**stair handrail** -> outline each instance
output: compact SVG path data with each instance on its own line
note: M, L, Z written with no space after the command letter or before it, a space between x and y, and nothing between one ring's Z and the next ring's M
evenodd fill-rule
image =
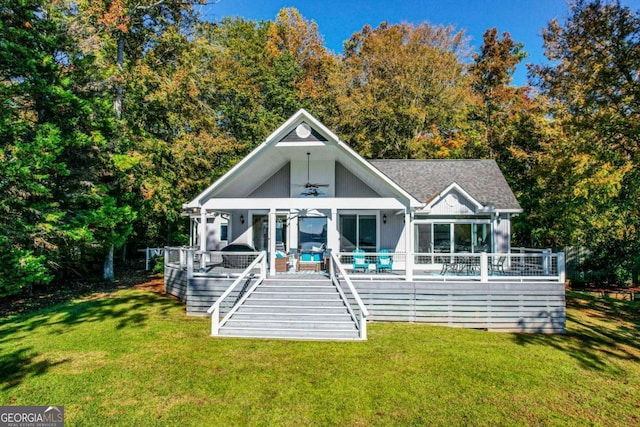
M367 340L367 333L366 324L369 313L366 307L360 297L352 282L335 253L330 252L331 266L335 268L330 268L330 275L332 280L336 285L341 295L345 300L349 311L352 313L350 305L343 292L342 287L335 271L336 267L341 275L342 276L355 300L360 312L360 319L358 320L360 335L360 339Z
M229 314L220 322L220 306L224 299L228 297L238 284L244 281L251 271L260 263L260 272L256 284L236 303L232 309L236 309L256 287L266 279L266 251L262 251L240 275L225 291L207 311L207 314L211 315L212 328L211 333L212 336L219 334L219 328L229 319Z

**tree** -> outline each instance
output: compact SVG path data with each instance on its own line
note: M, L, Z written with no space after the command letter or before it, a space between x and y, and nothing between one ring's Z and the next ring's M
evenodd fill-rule
M0 240L3 262L0 266L0 295L13 293L36 284L47 284L57 276L82 269L97 247L109 246L112 240L99 234L95 231L106 226L104 221L96 221L94 213L101 208L109 197L110 177L110 148L105 140L115 129L103 97L84 86L92 69L92 59L84 56L70 34L64 12L35 0L13 0L3 3L0 13L2 17L0 27L0 98L3 104L0 113L0 209L3 213L0 220Z
M507 154L503 146L505 142L504 137L508 127L508 121L512 108L517 108L516 104L521 100L525 90L511 86L512 77L517 65L526 55L522 49L522 44L515 43L511 38L509 33L504 33L501 40L495 27L486 31L483 36L483 44L480 48L480 52L473 55L473 62L470 67L469 72L472 78L472 90L479 98L479 105L471 109L471 120L476 123L479 131L483 136L481 149L475 152L473 157L485 157L496 158L500 153ZM484 152L483 148L488 149L488 153Z
M278 14L275 21L269 24L268 30L267 51L277 62L291 58L301 72L292 81L295 87L297 99L307 108L320 113L326 109L330 74L337 64L337 58L330 53L324 45L324 41L315 22L306 20L296 8L283 8Z
M328 123L339 131L354 148L366 157L386 158L447 157L459 155L466 143L464 129L464 113L469 97L469 86L462 60L468 49L464 32L457 32L451 27L438 27L427 24L415 25L404 24L394 25L383 23L377 28L365 27L346 42L343 61L332 80L338 109L333 118L329 118Z
M562 151L556 151L557 158L552 164L564 166L555 168L546 180L562 180L567 186L564 199L558 201L566 213L562 221L569 219L570 223L562 237L562 243L586 246L592 251L594 267L607 272L607 278L618 281L637 280L640 263L640 152L638 148L640 140L640 28L640 12L635 12L617 2L579 0L573 4L567 21L561 24L554 19L543 33L545 52L552 64L532 67L531 71L539 87L553 102L552 118L560 125L570 141Z

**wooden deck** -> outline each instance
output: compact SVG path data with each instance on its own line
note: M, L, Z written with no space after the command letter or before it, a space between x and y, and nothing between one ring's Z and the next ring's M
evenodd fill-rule
M385 280L361 280L354 278L353 283L370 313L369 321L382 321L410 322L508 332L564 333L566 317L564 283L510 281L483 283L476 281L432 281L422 280L409 282L389 277ZM178 274L165 269L165 284L167 292L185 301L188 315L203 316L211 305L233 282L233 278L197 276L187 283L186 274ZM276 276L302 285L327 276L322 273L290 273ZM231 307L223 307L223 312Z

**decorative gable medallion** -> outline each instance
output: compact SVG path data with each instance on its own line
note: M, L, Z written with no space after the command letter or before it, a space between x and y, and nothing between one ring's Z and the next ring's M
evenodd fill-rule
M284 136L280 141L285 143L300 142L327 142L327 139L319 133L306 122L301 122L297 127Z

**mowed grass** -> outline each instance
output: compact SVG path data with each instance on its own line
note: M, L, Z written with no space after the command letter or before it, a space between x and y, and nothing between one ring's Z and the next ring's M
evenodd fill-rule
M211 338L209 319L187 317L183 305L164 295L134 288L95 295L28 314L0 319L0 405L64 405L67 426L224 425L342 425L346 426L393 425L514 425L640 425L640 327L638 302L597 299L574 293L568 295L568 331L567 335L532 335L497 333L404 323L370 323L368 342L294 342L274 340Z

